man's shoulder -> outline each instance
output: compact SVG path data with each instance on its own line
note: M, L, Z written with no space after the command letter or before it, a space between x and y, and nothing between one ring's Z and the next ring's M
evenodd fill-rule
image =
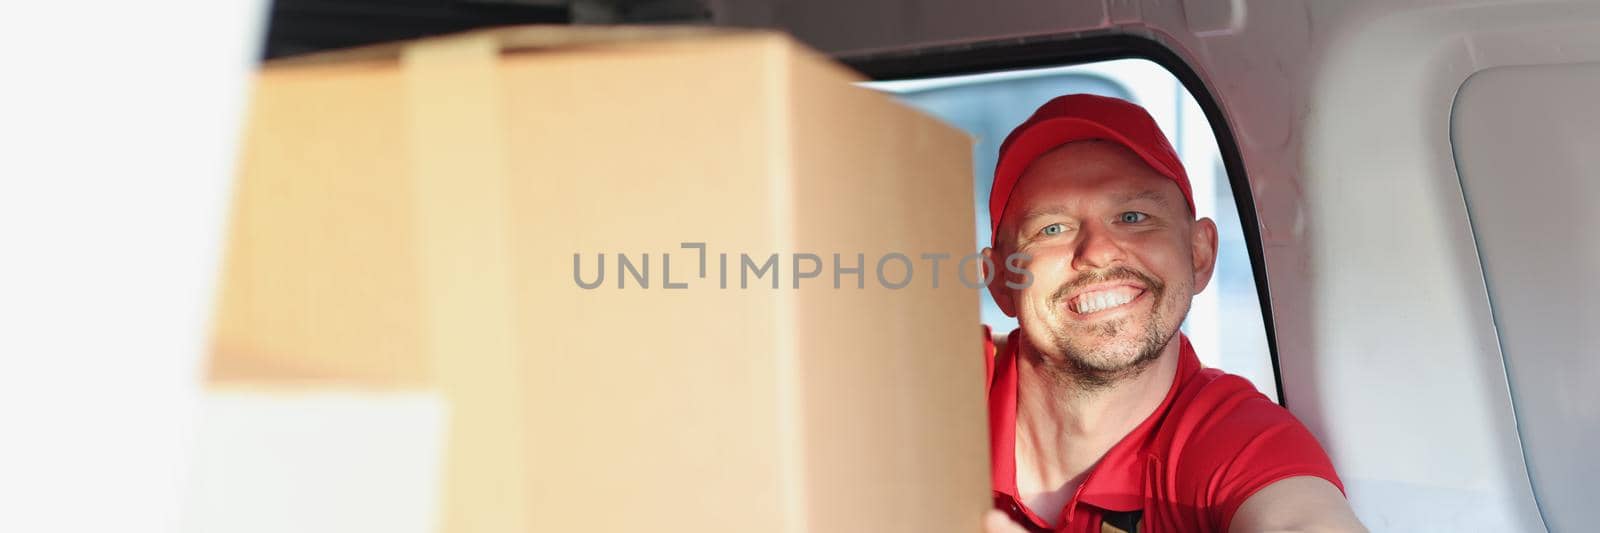
M1327 455L1311 432L1287 410L1262 394L1246 379L1214 369L1203 369L1184 384L1156 435L1151 449L1170 484L1171 497L1207 509L1209 522L1226 525L1234 512L1248 497L1267 485L1293 477L1309 476L1325 479L1342 491L1343 487Z
M1235 436L1227 441L1246 440L1249 436L1284 427L1303 428L1302 424L1287 410L1257 390L1253 384L1245 378L1213 368L1204 368L1193 375L1179 390L1169 413L1167 422L1178 426L1189 435L1216 438Z
M1342 487L1324 450L1307 428L1290 412L1261 393L1246 379L1214 369L1203 369L1185 384L1158 432L1155 451L1165 457L1168 466L1199 479L1213 479L1221 471L1256 486L1291 474L1323 477Z

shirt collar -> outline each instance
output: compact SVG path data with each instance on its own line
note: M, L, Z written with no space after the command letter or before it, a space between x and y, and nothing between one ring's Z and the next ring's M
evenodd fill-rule
M1180 348L1179 363L1173 382L1161 404L1140 424L1109 450L1087 478L1078 493L1077 500L1099 508L1114 511L1132 511L1143 507L1143 492L1144 464L1154 431L1169 410L1180 386L1202 368L1189 340L1179 332ZM1020 337L1020 329L1012 331L1004 348L993 360L993 375L988 399L990 430L992 489L997 494L1003 494L1018 502L1015 465L1015 427L1016 423L1018 367L1016 361Z

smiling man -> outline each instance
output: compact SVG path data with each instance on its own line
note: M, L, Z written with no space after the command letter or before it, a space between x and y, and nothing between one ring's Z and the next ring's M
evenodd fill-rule
M1010 133L1001 148L991 196L992 246L984 251L995 265L1012 256L1032 274L1032 284L1010 272L995 277L989 288L1001 309L1018 320L1020 328L988 351L993 490L996 508L985 520L990 532L1037 531L1106 532L1363 531L1342 494L1341 482L1316 440L1291 414L1255 390L1245 379L1203 366L1179 329L1194 296L1207 286L1216 263L1217 229L1211 219L1197 219L1187 174L1162 132L1143 109L1122 100L1082 94L1057 97Z

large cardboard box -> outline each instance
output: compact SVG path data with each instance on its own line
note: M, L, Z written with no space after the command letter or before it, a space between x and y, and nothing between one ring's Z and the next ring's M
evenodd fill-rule
M973 251L970 143L961 133L852 83L857 76L777 33L568 27L493 30L267 64L257 79L233 212L209 376L212 392L290 401L431 393L443 408L436 493L437 530L453 532L602 531L977 532L989 491L977 293L958 277L959 260ZM285 455L270 475L304 484L351 483L352 471L321 466L290 474L298 460ZM270 439L334 439L363 425L333 422L274 435ZM228 468L230 451L209 448L205 468ZM214 486L207 501L225 506L234 490ZM354 506L367 492L346 490Z

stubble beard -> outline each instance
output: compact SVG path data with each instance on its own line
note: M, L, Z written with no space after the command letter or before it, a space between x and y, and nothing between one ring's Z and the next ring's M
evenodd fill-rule
M1060 357L1052 357L1034 352L1035 363L1078 394L1092 394L1143 374L1158 360L1179 329L1176 320L1170 324L1164 306L1169 287L1152 277L1128 268L1116 268L1105 272L1082 276L1077 280L1060 288L1052 299L1059 307L1065 296L1078 286L1119 279L1131 279L1143 282L1154 302L1149 313L1144 315L1143 326L1132 338L1122 339L1134 325L1134 316L1090 325L1086 329L1072 332L1065 323L1051 324L1049 328L1054 351ZM1110 340L1110 343L1095 343L1090 340Z

